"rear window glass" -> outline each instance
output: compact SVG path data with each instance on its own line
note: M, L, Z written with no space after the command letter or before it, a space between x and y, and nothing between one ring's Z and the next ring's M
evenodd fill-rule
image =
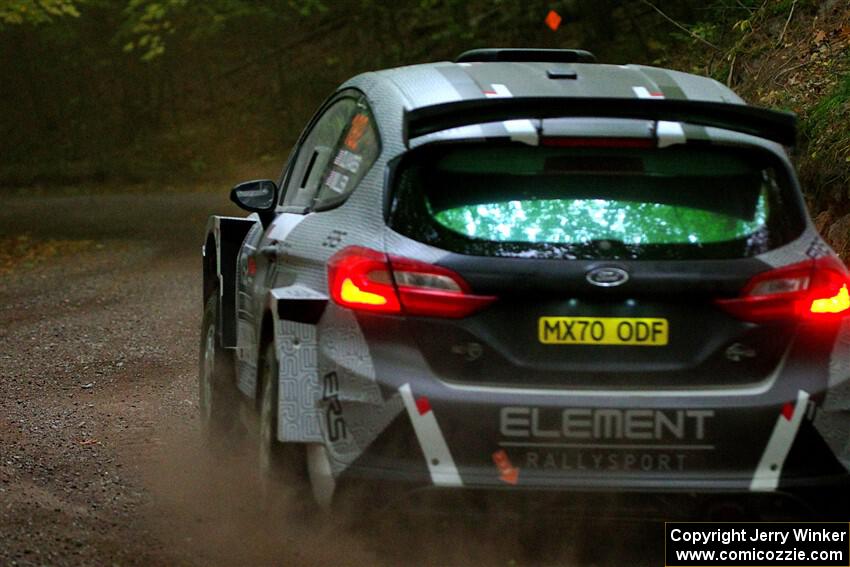
M558 148L511 145L499 146L454 145L420 150L422 154L410 154L397 175L391 215L392 227L408 236L451 251L475 255L601 259L649 259L736 258L760 254L790 241L804 228L799 203L784 185L780 173L763 153L716 148L677 146L666 148Z

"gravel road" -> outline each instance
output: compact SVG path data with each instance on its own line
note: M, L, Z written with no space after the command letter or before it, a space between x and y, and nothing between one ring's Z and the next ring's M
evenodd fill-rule
M199 448L196 384L197 333L200 320L200 245L207 216L212 213L240 214L226 199L225 192L9 197L0 200L0 244L25 233L32 242L51 242L51 253L0 273L0 565L497 565L658 563L663 527L557 525L541 520L539 535L531 544L513 520L489 516L472 520L466 515L421 518L386 513L370 524L353 515L343 521L321 520L308 525L295 523L285 513L285 500L269 502L255 494L249 455L216 460Z

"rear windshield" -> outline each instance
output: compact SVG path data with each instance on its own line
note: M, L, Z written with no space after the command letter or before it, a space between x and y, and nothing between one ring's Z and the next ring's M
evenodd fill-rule
M718 148L675 146L668 148L598 148L458 145L419 150L407 157L396 176L390 224L396 230L415 239L451 251L472 255L596 259L710 259L750 257L787 243L804 229L799 201L790 192L779 169L762 153Z

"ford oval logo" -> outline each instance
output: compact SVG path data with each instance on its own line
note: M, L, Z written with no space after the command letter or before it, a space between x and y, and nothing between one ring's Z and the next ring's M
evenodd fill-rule
M596 268L588 272L586 278L588 282L596 286L603 287L613 287L621 285L625 283L629 280L629 275L625 270L614 267L603 267Z

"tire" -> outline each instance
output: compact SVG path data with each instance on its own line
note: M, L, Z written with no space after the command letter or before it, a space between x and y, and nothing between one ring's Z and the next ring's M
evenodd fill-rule
M218 338L218 296L214 291L206 303L201 328L199 356L199 403L201 430L204 442L209 448L217 448L229 446L234 438L234 432L238 421L239 399L235 386L235 374L233 354L221 347Z
M300 443L282 443L277 439L278 419L278 363L273 341L269 342L261 348L259 367L259 383L261 388L258 401L259 419L257 440L258 444L258 468L261 493L269 503L281 497L286 498L286 509L299 516L313 516L319 509L313 497L307 469L307 445Z

